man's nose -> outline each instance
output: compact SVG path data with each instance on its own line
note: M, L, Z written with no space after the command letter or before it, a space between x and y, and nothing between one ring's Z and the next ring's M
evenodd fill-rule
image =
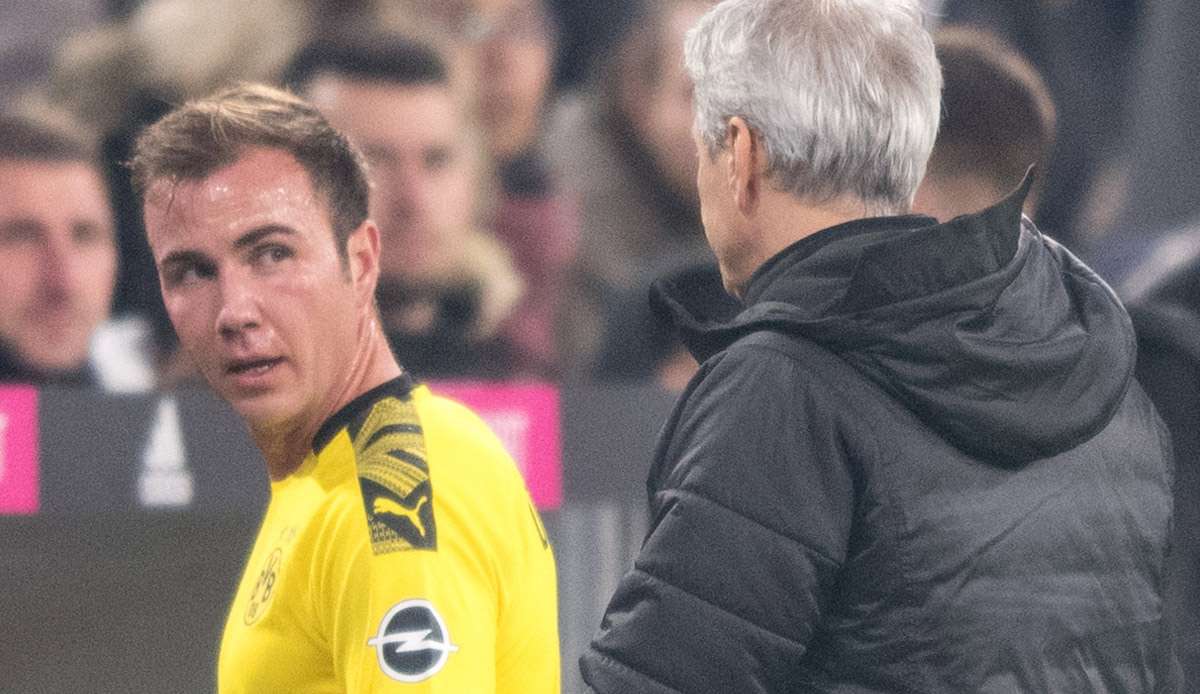
M236 272L224 272L219 279L220 299L220 308L217 318L217 330L223 337L230 338L261 326L260 300L259 291L253 283Z
M392 168L388 173L387 180L381 191L387 198L386 202L390 208L407 215L413 216L421 214L428 207L431 192L428 178L417 165L407 162Z
M59 238L51 238L46 240L43 249L43 261L41 267L41 277L44 291L51 297L67 296L77 282L82 260L80 252L71 243Z

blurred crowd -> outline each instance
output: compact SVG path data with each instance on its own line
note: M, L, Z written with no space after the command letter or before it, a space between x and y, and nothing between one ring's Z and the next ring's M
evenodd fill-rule
M684 283L716 321L739 308L714 282L696 194L690 87L682 65L682 36L712 2L699 0L48 0L0 4L0 381L96 386L115 393L169 387L196 377L177 351L125 164L135 134L173 106L235 81L279 83L312 101L365 152L373 179L371 211L383 234L380 315L399 361L419 378L622 380L680 388L698 366L654 317L646 292L656 277ZM1126 301L1141 340L1138 372L1172 429L1181 462L1177 487L1178 580L1172 600L1182 622L1184 660L1200 673L1200 590L1195 585L1200 517L1195 457L1200 448L1200 83L1200 4L1192 0L929 0L946 81L941 132L914 209L944 220L991 205L1020 184L1032 166L1036 183L1025 210L1044 232L1087 261Z
M681 388L697 364L659 324L645 298L656 277L689 282L716 319L738 310L702 268L710 261L695 190L690 87L682 66L682 36L712 2L708 0L233 0L49 0L0 8L0 378L48 383L94 383L113 391L148 389L194 378L191 367L177 354L125 163L134 135L172 106L238 80L281 84L312 101L367 154L373 179L372 215L384 235L380 314L399 360L419 377L639 381ZM1162 290L1196 266L1200 141L1189 135L1200 122L1200 90L1192 76L1200 41L1200 7L1186 0L945 0L929 2L946 77L943 126L915 209L944 219L983 208L1018 186L1032 165L1037 184L1025 211L1043 230L1087 261L1136 308L1142 304L1195 303L1192 295Z

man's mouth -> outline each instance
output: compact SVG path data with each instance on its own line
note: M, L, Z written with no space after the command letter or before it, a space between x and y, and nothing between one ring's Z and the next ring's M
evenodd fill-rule
M269 358L241 360L231 363L227 368L227 373L235 376L264 374L285 360L281 357Z

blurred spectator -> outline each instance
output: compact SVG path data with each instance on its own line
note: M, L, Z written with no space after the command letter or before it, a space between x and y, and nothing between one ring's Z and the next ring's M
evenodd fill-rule
M1145 265L1135 270L1121 290L1138 336L1137 378L1147 391L1169 429L1176 456L1175 513L1166 591L1167 613L1174 615L1176 647L1188 685L1183 691L1196 691L1200 683L1200 228L1192 228L1166 238L1160 244L1161 255L1152 256Z
M113 391L143 390L151 386L152 376L138 343L144 332L135 324L105 324L110 308L117 262L113 223L94 149L67 126L49 120L0 114L0 269L0 380L29 382L39 385L97 385Z
M1136 31L1144 0L945 0L942 11L945 23L970 24L989 29L1021 51L1044 77L1057 107L1059 136L1042 177L1045 183L1040 205L1039 228L1071 248L1078 251L1097 230L1079 224L1080 208L1091 187L1108 178L1114 161L1118 154L1130 84L1128 68L1136 45Z
M531 173L512 169L523 165L522 160L536 156L542 118L552 81L555 45L557 31L541 0L475 0L470 3L473 13L469 30L471 38L477 41L477 66L479 79L478 108L482 124L487 134L490 151L500 164L506 185L528 185L529 181L519 182Z
M504 171L506 167L521 165L521 160L536 155L543 113L552 83L557 27L542 0L445 0L435 3L409 0L416 14L426 14L438 20L470 50L478 78L476 106L489 150L501 167L502 176L521 176L526 172Z
M1104 238L1095 253L1098 269L1114 282L1128 307L1138 335L1138 376L1171 431L1176 454L1175 519L1167 598L1169 612L1176 615L1177 648L1187 681L1186 691L1200 691L1200 194L1200 147L1195 136L1200 124L1200 30L1200 5L1192 0L1166 0L1149 6L1140 44L1129 137L1126 144L1128 166L1115 211L1114 233Z
M1165 0L1147 5L1137 42L1137 58L1134 65L1123 171L1113 185L1095 195L1101 223L1106 222L1109 233L1098 240L1091 254L1093 267L1116 285L1124 280L1141 281L1129 272L1138 267L1138 275L1146 276L1143 263L1151 255L1178 243L1179 239L1158 244L1158 240L1182 229L1191 236L1200 233L1200 139L1196 135L1200 127L1200 4L1192 0Z
M618 38L637 0L608 0L604 2L581 2L577 0L551 0L551 6L559 18L560 32L558 63L556 82L560 89L570 89L580 86L592 73L592 67L597 59L611 51L613 42Z
M712 259L701 228L695 185L695 149L691 137L691 85L682 65L683 35L711 4L703 0L668 0L643 4L587 93L567 98L556 115L548 148L553 163L563 174L565 184L580 197L581 239L579 255L561 325L563 352L571 355L570 371L575 374L589 372L606 332L605 317L621 304L624 293L646 296L645 278L654 268Z
M315 41L302 50L287 72L287 81L296 87L339 128L358 144L369 160L374 183L370 210L382 233L381 274L378 293L384 327L400 362L419 377L475 376L504 377L524 374L535 367L504 330L521 293L521 281L502 245L479 227L485 166L479 135L457 97L446 62L432 47L395 36L375 34Z
M527 294L517 313L518 320L513 333L526 353L539 355L542 362L553 368L543 369L543 373L557 375L561 367L554 330L568 276L578 245L578 221L544 159L542 144L546 108L552 83L558 29L542 0L472 0L471 38L476 42L477 59L478 111L499 171L501 198L495 217L494 232L508 246L527 285Z
M986 31L964 26L946 26L935 32L935 43L944 78L942 118L935 146L913 205L914 211L944 220L989 208L1017 188L1031 165L1043 171L1055 138L1055 110L1050 94L1034 68L1020 54ZM1035 220L1041 186L1040 180L1026 199L1024 213Z
M404 0L398 4L402 11L390 17L391 26L417 19L435 24L456 42L455 63L465 62L473 85L472 98L488 150L495 163L500 184L500 193L490 229L510 249L527 290L516 312L511 333L523 353L536 356L544 366L538 370L544 375L554 375L558 365L553 326L559 310L569 267L575 256L579 226L573 208L567 203L541 152L546 108L550 95L558 27L542 0L449 0L434 3L423 0Z

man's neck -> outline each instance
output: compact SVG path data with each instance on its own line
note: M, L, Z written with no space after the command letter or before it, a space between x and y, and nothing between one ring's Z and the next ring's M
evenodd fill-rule
M300 467L310 451L315 429L308 432L307 427L299 426L294 429L274 428L268 430L252 428L252 435L267 464L268 474L272 482L279 482L292 474Z
M322 425L355 398L377 386L400 376L401 370L392 353L376 317L372 317L363 328L363 336L359 342L360 346L336 393L322 406L301 416L298 421L259 427L251 426L251 433L266 462L269 476L272 481L281 481L299 469L312 448L314 438Z
M771 189L764 192L759 206L755 213L754 224L759 232L752 237L754 242L737 268L731 268L732 276L726 284L735 296L743 296L748 282L756 270L773 257L795 243L822 230L852 221L878 215L870 211L860 199L842 198L816 204L800 200L788 193Z

